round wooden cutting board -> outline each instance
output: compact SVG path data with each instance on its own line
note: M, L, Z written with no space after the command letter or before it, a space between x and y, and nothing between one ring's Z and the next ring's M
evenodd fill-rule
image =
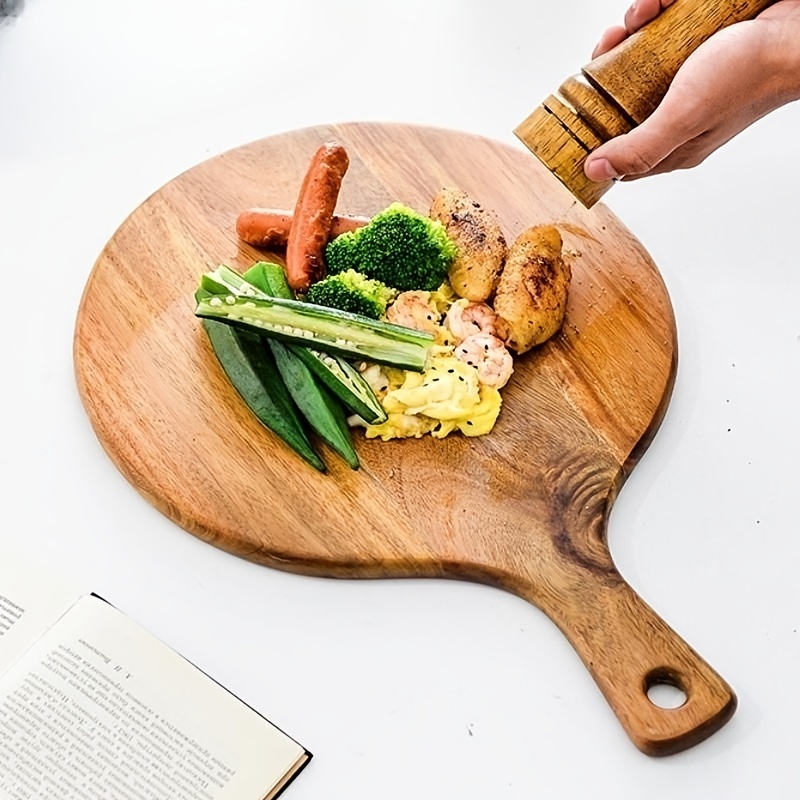
M332 577L450 577L493 584L522 596L543 610L569 638L635 744L647 754L664 755L692 746L724 725L737 704L730 687L637 596L615 569L606 544L607 517L620 486L651 440L665 413L676 372L676 331L670 301L658 271L639 241L601 204L587 211L526 151L465 133L401 125L354 123L304 129L254 142L202 163L161 188L130 215L101 253L86 287L77 320L73 350L78 388L97 436L114 463L144 497L182 528L218 547L275 568ZM338 139L351 156L336 212L370 216L396 200L424 212L441 186L458 186L498 214L509 242L530 225L553 222L561 230L573 274L565 325L551 341L517 359L496 427L488 436L382 442L356 437L362 467L355 472L326 450L327 474L316 473L252 416L221 372L194 311L193 294L201 273L223 263L241 271L272 256L240 244L234 231L237 214L250 206L293 209L303 174L318 145ZM688 697L680 709L662 709L649 700L647 690L658 682L677 685Z

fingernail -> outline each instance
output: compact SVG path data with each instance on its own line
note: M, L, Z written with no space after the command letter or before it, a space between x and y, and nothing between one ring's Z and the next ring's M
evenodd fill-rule
M585 163L585 173L590 180L599 181L614 179L621 177L607 158L598 158Z

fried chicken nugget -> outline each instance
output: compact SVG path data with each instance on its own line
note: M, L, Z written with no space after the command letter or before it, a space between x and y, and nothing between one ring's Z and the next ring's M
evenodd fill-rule
M500 277L493 306L498 319L498 333L510 348L521 354L545 341L558 331L564 319L571 274L571 267L562 257L562 239L558 229L549 225L531 227L520 234L509 249L504 268Z
M461 190L453 188L443 188L434 198L428 215L443 224L448 235L457 245L459 254L449 269L449 281L454 291L461 297L474 302L482 302L489 298L494 291L506 258L507 244L496 215Z

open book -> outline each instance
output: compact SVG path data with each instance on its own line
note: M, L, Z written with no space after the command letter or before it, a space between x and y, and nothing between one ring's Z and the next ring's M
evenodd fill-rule
M310 752L105 600L91 594L79 593L4 552L0 561L0 800L262 800L275 798L311 758Z

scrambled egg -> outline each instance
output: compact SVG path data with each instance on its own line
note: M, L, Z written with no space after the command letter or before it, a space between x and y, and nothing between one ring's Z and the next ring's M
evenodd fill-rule
M430 293L430 300L441 315L446 314L450 306L459 298L448 281L444 281L439 288Z
M380 438L385 441L394 438L420 437L429 432L434 438L442 438L457 429L468 436L478 436L489 432L493 427L500 411L501 397L498 390L481 384L477 379L476 370L452 355L452 348L438 347L433 355L427 369L422 373L393 370L385 372L373 364L362 373L376 392L389 418L379 425L366 425L366 438ZM397 385L398 371L404 376L401 384Z
M420 438L428 433L435 438L442 438L457 430L468 436L479 436L490 432L494 426L500 411L502 400L497 388L480 383L476 369L453 355L457 341L441 319L458 297L447 280L434 292L409 292L400 310L396 308L397 322L419 328L421 318L424 328L433 332L436 338L426 371L419 373L364 362L359 368L362 375L372 388L388 415L388 419L379 425L370 425L355 416L349 422L366 427L366 438L380 438L385 441L397 438Z
M429 302L435 310L439 313L440 318L444 318L452 304L459 299L448 282L446 280L438 289L430 293ZM457 341L453 336L451 332L443 322L439 322L433 330L435 336L435 340L438 345L447 346L455 345Z

